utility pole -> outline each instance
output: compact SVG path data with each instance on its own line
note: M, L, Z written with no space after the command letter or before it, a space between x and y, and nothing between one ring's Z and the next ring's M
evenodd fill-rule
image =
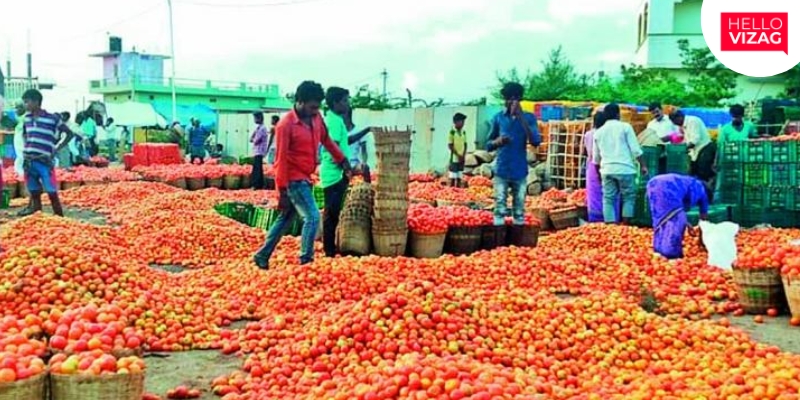
M175 66L176 60L175 60L174 37L174 28L173 15L172 0L167 0L169 10L170 36L171 60L171 83L172 105L172 119L171 123L177 122L177 101L175 75Z
M383 83L383 96L385 100L387 97L387 88L388 72L386 68L384 68L381 74L382 75Z

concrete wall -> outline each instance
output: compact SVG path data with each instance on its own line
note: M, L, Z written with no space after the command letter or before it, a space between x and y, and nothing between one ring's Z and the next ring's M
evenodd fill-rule
M701 14L702 4L702 0L685 0L675 4L674 9L673 34L702 34Z

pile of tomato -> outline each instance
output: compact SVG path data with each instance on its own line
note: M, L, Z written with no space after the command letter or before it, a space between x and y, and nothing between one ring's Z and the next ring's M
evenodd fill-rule
M723 318L740 309L730 274L706 264L706 255L695 238L685 238L685 259L669 261L653 254L651 230L597 224L559 232L542 239L538 249L506 248L457 257L446 255L438 259L322 257L320 245L315 263L299 267L297 238L283 239L267 272L257 269L250 258L265 234L218 216L211 210L223 197L216 191L184 192L163 184L130 182L63 193L67 205L96 208L108 217L109 225L100 226L40 215L2 224L0 238L5 249L0 258L0 382L10 382L45 371L40 355L48 348L65 354L52 360L52 370L61 373L129 373L143 371L141 359L115 356L114 351L138 348L156 352L210 349L243 356L242 369L207 383L204 388L228 400L271 398L325 398L336 399L427 398L470 399L515 398L588 399L722 398L793 399L800 391L800 356L758 343ZM782 267L788 275L797 269L799 256L788 243L800 230L743 231L739 239L740 267ZM409 221L413 228L444 233L449 226L474 226L491 223L491 212L414 204ZM175 275L153 265L168 262L193 268ZM650 313L639 306L644 291L656 301ZM245 327L232 328L233 321L252 320Z

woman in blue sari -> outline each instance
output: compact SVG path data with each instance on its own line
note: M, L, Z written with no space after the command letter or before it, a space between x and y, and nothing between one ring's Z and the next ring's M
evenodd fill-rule
M654 177L647 184L647 195L651 212L654 230L653 248L656 252L669 259L683 258L683 244L684 234L689 223L686 212L696 205L700 208L700 219L707 219L709 204L709 188L696 178L675 174L667 174Z

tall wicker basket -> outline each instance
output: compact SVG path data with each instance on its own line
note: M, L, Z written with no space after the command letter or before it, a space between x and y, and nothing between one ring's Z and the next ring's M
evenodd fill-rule
M0 384L0 400L45 400L45 393L46 373L43 373L30 378L14 382Z
M765 314L770 308L783 309L786 307L786 298L782 281L779 270L774 268L760 269L740 269L734 268L733 273L733 279L736 286L739 297L739 301L747 313L754 314Z
M374 194L372 188L369 184L360 184L352 187L348 192L344 207L340 216L340 222L337 228L337 241L339 250L342 254L351 255L366 255L370 253L372 241L371 232L371 223Z
M50 374L50 382L51 400L141 400L144 392L144 373L137 374L120 374L93 376L77 375L68 375Z

